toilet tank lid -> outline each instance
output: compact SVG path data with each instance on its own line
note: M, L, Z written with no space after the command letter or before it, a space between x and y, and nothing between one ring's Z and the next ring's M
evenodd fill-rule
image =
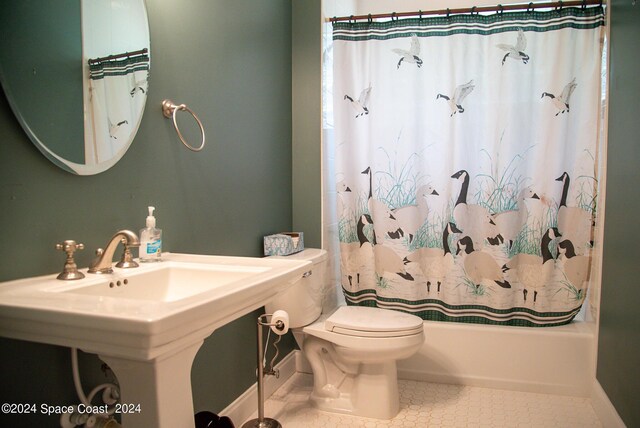
M270 256L275 258L284 259L289 259L310 261L314 264L320 263L326 261L328 257L326 250L320 249L311 248L307 248L302 251L290 255L284 256Z
M423 326L423 320L417 316L397 311L378 308L355 306L341 306L329 317L325 321L325 329L329 331L333 331L337 328L367 332L398 332L417 329Z

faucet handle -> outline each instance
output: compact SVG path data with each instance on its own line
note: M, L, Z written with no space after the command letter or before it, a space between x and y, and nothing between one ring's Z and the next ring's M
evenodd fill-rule
M75 262L74 257L75 251L84 249L84 245L73 240L66 240L62 243L56 243L55 249L65 251L66 255L65 265L62 272L56 278L60 280L75 280L84 278L84 274L79 271Z
M56 249L65 251L65 252L73 254L76 250L83 250L84 248L84 244L80 243L76 243L76 241L72 240L66 240L62 243L57 243L55 246Z
M121 242L124 247L124 251L120 260L116 265L116 267L121 268L132 268L139 267L139 264L133 260L133 256L130 247L127 243L127 239L122 237Z

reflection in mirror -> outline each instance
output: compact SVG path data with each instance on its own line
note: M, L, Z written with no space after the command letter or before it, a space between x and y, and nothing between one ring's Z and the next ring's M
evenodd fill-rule
M39 150L58 166L70 172L82 175L96 174L114 165L124 154L132 142L141 120L147 95L149 64L149 33L144 0L83 0L69 1L34 0L6 3L0 16L0 80L8 100L22 127Z

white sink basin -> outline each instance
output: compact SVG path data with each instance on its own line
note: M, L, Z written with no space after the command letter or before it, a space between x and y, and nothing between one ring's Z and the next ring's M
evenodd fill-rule
M84 279L73 281L59 281L52 275L0 283L0 335L12 338L79 348L89 352L141 359L152 359L175 341L183 341L186 336L205 330L199 334L206 337L216 328L258 308L299 279L304 272L310 270L311 262L286 259L195 255L165 253L162 262L142 264L138 268L122 269L114 268L114 274L87 274Z
M95 284L81 284L69 283L46 291L54 293L68 293L126 299L135 299L159 302L171 302L183 299L209 291L214 290L222 294L229 291L229 285L269 271L269 267L246 266L240 265L213 265L190 263L170 262L160 264L154 269L148 269L123 273L121 279L113 279L105 280Z
M203 340L217 328L264 305L277 294L285 290L311 269L311 262L273 258L210 256L166 253L163 262L144 264L137 268L125 269L114 268L114 274L87 274L83 280L61 281L52 275L0 283L0 336L43 343L73 347L97 354L112 367L120 382L123 403L146 403L148 411L144 414L122 415L126 426L183 427L193 423L193 408L191 400L190 369L193 359Z

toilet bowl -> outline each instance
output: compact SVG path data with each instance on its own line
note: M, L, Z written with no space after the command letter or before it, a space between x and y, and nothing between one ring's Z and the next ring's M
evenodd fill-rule
M287 311L294 336L313 372L314 386L310 398L314 406L324 411L342 413L378 419L391 419L399 412L399 400L396 361L413 355L424 343L423 321L419 317L405 313L378 308L354 306L341 306L322 315L322 300L325 293L324 268L327 258L326 250L308 249L287 258L298 258L313 261L312 275L304 278L266 305L267 314L279 309Z

